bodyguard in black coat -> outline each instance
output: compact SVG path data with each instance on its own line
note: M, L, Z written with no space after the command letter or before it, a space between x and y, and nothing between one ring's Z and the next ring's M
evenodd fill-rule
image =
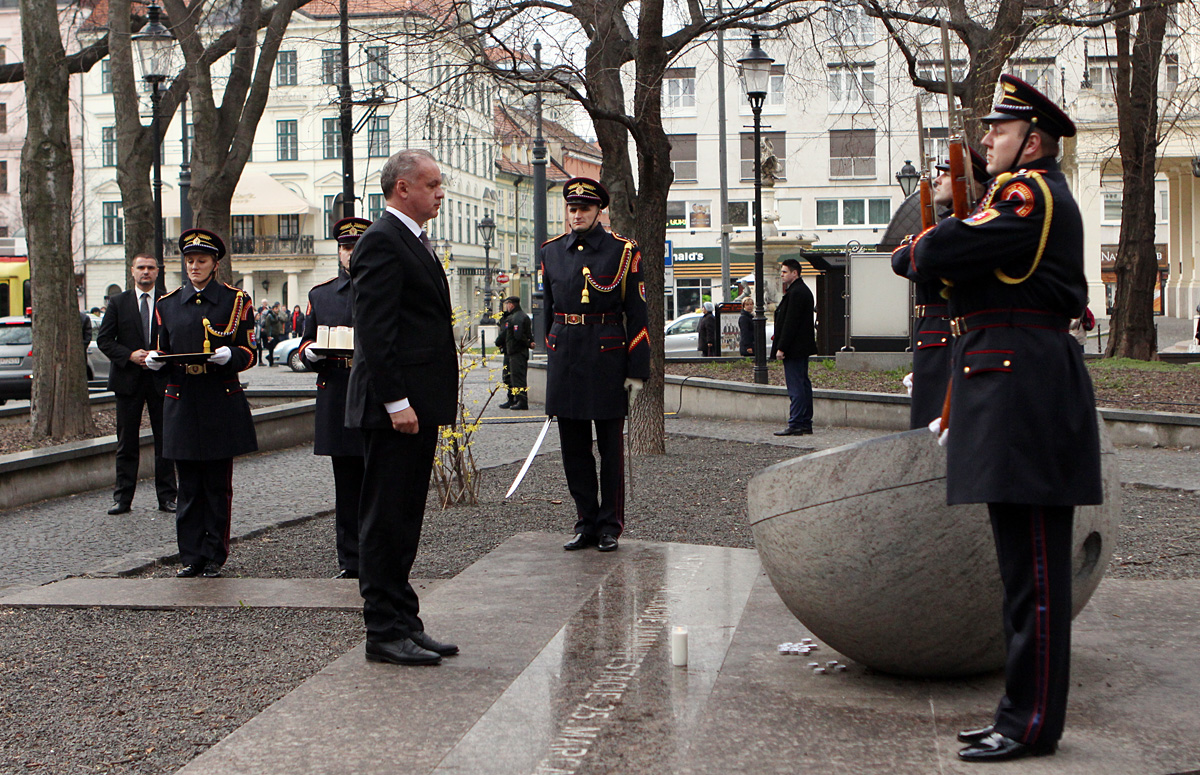
M258 449L251 413L238 374L256 363L252 337L253 320L252 303L247 293L215 280L217 264L226 251L218 235L198 228L181 233L179 244L190 282L161 298L157 306L158 334L157 351L147 358L148 367L166 370L168 376L164 404L164 456L175 460L179 473L177 535L183 569L176 575L218 577L228 556L232 500L232 458ZM157 354L195 354L212 353L200 363L165 363Z
M527 370L530 351L533 346L532 322L528 315L521 309L519 296L511 296L503 300L505 313L500 322L501 330L497 338L497 344L502 347L505 357L505 371L506 383L509 387L509 401L499 407L515 410L528 410L528 395Z
M148 410L154 440L155 458L155 487L160 511L175 512L177 492L174 463L163 457L163 398L168 376L164 371L155 372L145 366L145 358L155 345L158 325L154 311L157 300L155 287L159 269L154 257L141 253L134 258L132 272L134 287L110 298L98 332L97 345L111 363L107 386L116 396L117 453L114 503L107 513L118 514L129 512L136 488L140 457L140 431L143 406Z
M813 412L812 386L808 373L809 357L816 353L814 315L815 301L811 291L801 277L801 266L797 259L785 259L781 264L781 276L786 290L775 310L773 334L770 358L782 357L790 403L788 426L784 430L774 432L776 436L812 434Z
M948 503L988 503L1005 594L1003 614L1007 641L1006 690L990 726L960 733L962 759L984 761L1054 753L1063 730L1069 681L1073 507L1102 502L1097 420L1092 386L1078 346L1068 331L1069 320L1082 314L1086 300L1082 218L1055 159L1059 137L1075 135L1074 124L1054 103L1020 79L1002 75L1003 98L983 120L991 126L983 140L994 181L973 214L965 219L948 218L913 241L911 252L917 272L951 281L950 308L954 333L947 480Z
M597 182L587 178L574 178L564 185L570 231L543 244L541 255L545 309L549 312L546 413L557 418L565 473L577 511L575 536L563 547L569 551L595 545L602 551L616 551L624 523L624 479L622 435L626 411L649 374L649 349L645 292L637 246L633 241L606 231L598 222L600 211L609 204L608 192ZM600 457L599 487L592 449L592 424Z
M350 262L355 332L355 354L347 393L346 426L363 430L365 462L359 529L359 573L367 634L366 659L402 664L436 664L442 656L457 654L458 646L438 642L425 633L409 574L417 551L440 426L456 423L458 370L448 283L422 225L437 215L444 195L441 172L427 151L409 150L392 155L381 169L381 182L388 209L360 237Z
M358 548L359 512L364 470L362 433L345 427L346 398L353 358L327 356L313 351L318 326L353 326L351 283L348 268L353 248L360 236L371 224L364 218L348 217L336 222L334 229L338 244L338 276L311 288L308 297L308 312L303 316L304 324L300 352L318 374L314 442L314 454L330 457L335 479L335 530L339 572L334 578L359 578Z

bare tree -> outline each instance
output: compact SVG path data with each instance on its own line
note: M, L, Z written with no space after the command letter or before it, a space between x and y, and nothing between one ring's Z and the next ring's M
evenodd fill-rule
M27 132L22 153L21 194L28 246L34 308L33 349L36 354L31 397L31 427L33 438L64 439L90 433L93 427L87 396L85 360L75 288L71 243L71 221L74 167L69 126L69 77L56 6L52 0L21 0L20 7L27 113Z

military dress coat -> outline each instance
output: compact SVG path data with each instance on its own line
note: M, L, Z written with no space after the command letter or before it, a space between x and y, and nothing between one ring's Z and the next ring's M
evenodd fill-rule
M345 427L345 410L352 358L339 358L327 357L316 362L308 361L310 367L318 373L314 444L314 454L324 456L342 456L361 457L364 453L362 435L359 430L350 430ZM305 316L300 350L302 358L305 349L314 345L318 326L353 326L352 289L349 273L339 267L338 276L311 288L308 297L308 310Z
M599 224L584 234L569 232L544 243L541 252L542 277L545 308L548 312L546 342L548 364L546 410L547 415L576 419L615 419L627 416L626 377L648 379L650 356L644 282L636 242L608 232ZM601 322L570 323L574 320Z
M1069 321L1083 313L1087 292L1083 264L1083 231L1081 215L1055 159L1043 158L1014 174L1004 173L995 179L972 215L965 219L949 218L922 233L911 245L912 268L921 275L950 281L950 311L957 333L953 343L951 405L949 419L947 490L949 504L984 502L1064 506L1102 503L1098 430L1093 388L1079 348L1068 332Z
M164 401L164 458L178 460L219 460L257 451L257 440L249 406L240 383L239 373L253 366L256 360L252 338L254 322L252 303L247 293L213 279L200 292L187 284L161 297L156 306L158 326L157 350L165 354L202 353L207 338L214 353L221 345L231 348L231 359L224 365L209 363L190 369L183 364L169 363L163 370L169 370Z

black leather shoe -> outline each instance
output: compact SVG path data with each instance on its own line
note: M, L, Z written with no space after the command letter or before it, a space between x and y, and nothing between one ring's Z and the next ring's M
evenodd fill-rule
M774 435L779 437L795 435L799 435L801 431L799 428L794 428L790 426L782 430L774 432L773 436Z
M615 536L607 535L602 535L598 542L598 551L603 552L610 552L618 550L618 540Z
M107 515L117 515L127 513L131 511L131 503L116 501L107 511Z
M177 513L177 505L176 500L171 500L167 501L159 502L158 510L164 512L173 513Z
M405 638L397 640L384 642L367 642L365 648L367 661L404 665L436 665L441 662L441 656L435 652L422 648L414 643L411 639Z
M965 744L974 744L991 735L994 731L994 725L989 725L981 728L959 731L956 736L958 741Z
M453 656L459 654L459 647L455 644L439 642L422 630L421 632L413 632L410 636L411 641L421 648L435 653L441 656Z
M176 578L193 578L198 576L205 570L205 565L203 562L199 562L188 565L186 565L176 573Z
M513 404L510 408L515 411L528 411L529 409L528 403L524 401L517 403Z
M345 569L338 572L332 579L358 579L359 575L357 571L352 571Z
M503 403L498 405L498 408L504 409L508 409L512 407L513 403L512 398Z
M206 564L201 575L206 578L218 578L222 576L222 572L223 564L214 562L210 562Z
M563 545L564 550L569 551L573 551L583 549L596 543L593 537L583 533L577 533L574 537Z
M1057 749L1057 742L1041 745L1025 745L994 731L988 735L958 752L958 756L965 761L1004 761L1027 757L1053 755Z

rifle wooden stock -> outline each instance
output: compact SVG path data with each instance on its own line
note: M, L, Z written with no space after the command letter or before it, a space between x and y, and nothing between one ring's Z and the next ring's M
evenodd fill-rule
M965 144L961 136L950 139L949 144L949 174L951 179L952 191L953 213L956 218L966 218L969 214L970 208L968 196L968 181L967 176L973 174L973 171L966 168L964 162L966 154L965 149Z
M936 215L934 210L933 193L933 189L932 184L927 173L923 173L920 178L919 185L920 208L922 225L922 231L936 225Z

